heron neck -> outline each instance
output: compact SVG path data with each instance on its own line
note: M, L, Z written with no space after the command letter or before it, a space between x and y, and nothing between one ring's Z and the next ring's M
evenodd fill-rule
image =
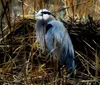
M53 20L54 20L56 19L52 16L51 16L46 20L44 21L47 22L47 23Z
M37 20L37 23L40 25L46 26L48 23L49 22L53 20L54 20L56 19L52 16L50 16L47 20L41 19L42 20Z

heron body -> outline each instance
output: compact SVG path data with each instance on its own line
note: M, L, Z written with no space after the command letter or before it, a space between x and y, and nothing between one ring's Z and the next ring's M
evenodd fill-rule
M55 18L48 10L44 9L42 10L40 10L37 14L37 16L39 16L38 20L37 18L36 26L36 30L37 38L40 43L41 46L43 47L45 44L43 43L46 43L46 48L47 47L49 51L50 51L54 50L53 51L56 55L58 57L59 63L61 66L64 65L65 65L66 69L69 70L73 70L75 66L74 56L74 52L73 45L72 43L69 35L66 28L64 27L63 23L55 19ZM54 40L56 40L56 45L53 44L55 44Z

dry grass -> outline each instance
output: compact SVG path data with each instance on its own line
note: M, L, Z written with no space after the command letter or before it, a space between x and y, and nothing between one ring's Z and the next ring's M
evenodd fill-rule
M0 29L1 27L0 36L0 85L6 85L7 83L11 85L58 85L58 82L60 82L60 85L66 85L64 84L71 85L99 85L100 83L100 39L99 41L100 35L100 25L99 20L95 21L90 17L88 17L88 14L93 14L91 15L95 20L100 18L99 17L99 9L100 4L99 0L95 1L96 0L57 0L53 1L53 0L48 1L42 0L25 0L19 1L21 0L15 0L11 2L8 1L10 0L1 0L0 9L2 9L0 15ZM25 19L26 16L31 14L35 14L37 10L41 9L42 8L46 8L52 11L58 19L60 19L64 24L64 25L68 27L68 31L71 37L74 47L75 51L75 55L76 67L74 74L74 77L70 77L72 73L68 74L63 66L61 70L62 74L62 77L60 78L59 79L58 74L55 68L56 68L55 61L53 61L50 57L55 55L52 55L48 56L48 52L46 48L44 53L43 51L42 51L37 42L35 32L35 22L34 17L30 17L33 19ZM62 14L65 13L67 14ZM21 16L23 17L18 17Z

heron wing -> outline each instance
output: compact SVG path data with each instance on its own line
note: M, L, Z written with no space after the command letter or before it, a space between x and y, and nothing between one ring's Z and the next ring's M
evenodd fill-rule
M58 48L59 47L60 48L61 47L62 39L62 38L64 34L63 33L63 29L61 29L60 25L62 25L62 23L60 23L60 22L56 20L53 20L49 22L46 27L46 35L45 40L46 38L46 44L49 50L50 51L56 48L57 47ZM58 52L58 51L57 50L57 52Z
M53 50L54 46L53 48L53 39L54 35L52 31L52 25L50 24L49 23L46 27L46 34L45 38L47 49L48 47L49 51Z
M65 65L68 70L70 70L74 69L75 65L74 58L74 52L73 45L71 41L70 36L67 34L66 33L64 41L65 43L63 48L62 49L61 57L59 58L63 58L60 60L62 60L64 65Z
M56 43L57 49L56 50L56 54L59 54L56 56L59 56L59 61L60 59L61 64L66 66L66 68L71 69L74 67L74 52L72 43L69 35L67 31L67 30L62 23L56 20L53 20L49 22L46 28L47 29L46 34L46 42L47 46L50 51L53 49L54 49L54 39L56 39Z

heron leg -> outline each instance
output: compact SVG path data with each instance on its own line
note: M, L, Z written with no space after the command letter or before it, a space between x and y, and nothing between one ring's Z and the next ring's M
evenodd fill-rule
M61 70L62 66L59 60L58 61L58 79L59 79L57 83L59 85L61 85L61 83L62 71Z
M62 66L59 60L58 63L58 76L61 77L61 68Z

